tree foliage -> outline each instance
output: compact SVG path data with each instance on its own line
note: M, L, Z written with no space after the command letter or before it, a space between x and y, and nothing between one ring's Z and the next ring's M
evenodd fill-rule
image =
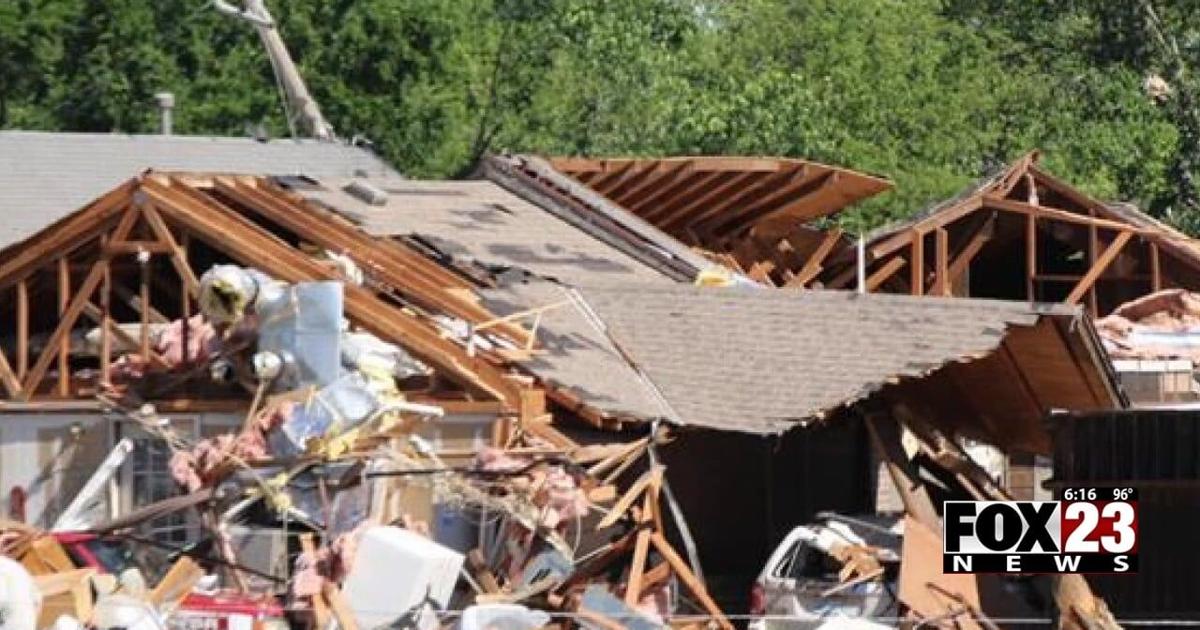
M806 157L889 176L898 188L843 217L852 229L869 228L950 195L985 171L1034 148L1042 148L1050 169L1099 197L1134 201L1191 229L1200 227L1200 214L1188 198L1187 184L1200 164L1192 71L1200 62L1199 0L1173 2L1077 0L446 0L270 0L282 33L325 114L343 136L368 138L382 155L415 177L465 174L485 149L607 155L734 153ZM239 134L261 128L278 137L289 131L269 64L251 27L216 13L205 0L8 0L0 4L0 127L146 133L156 126L153 93L166 90L177 94L176 130L183 134ZM1144 87L1151 76L1164 76L1171 94L1151 99ZM1147 9L1157 10L1158 31L1149 23Z

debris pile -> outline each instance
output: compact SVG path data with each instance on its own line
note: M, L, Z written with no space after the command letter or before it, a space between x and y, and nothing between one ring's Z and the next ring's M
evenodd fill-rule
M625 443L579 445L550 426L546 417L516 424L501 443L465 453L441 449L420 433L444 410L406 400L397 382L431 372L401 348L349 326L343 318L343 282L283 283L252 269L219 264L198 279L200 314L156 326L150 355L138 354L139 344L125 345L101 398L110 409L166 445L177 495L111 519L91 517L82 507L50 532L15 523L0 523L0 552L18 561L0 567L37 588L4 590L18 630L89 627L152 630L201 627L426 628L542 627L558 616L583 628L662 627L682 614L719 628L733 628L694 571L672 545L660 504L664 470L647 453L670 437L664 432ZM239 430L195 441L184 439L150 401L156 389L182 380L245 388L254 398ZM143 536L141 525L169 514L181 514L200 533L185 547ZM81 502L104 500L102 489L132 448L124 442L81 494Z

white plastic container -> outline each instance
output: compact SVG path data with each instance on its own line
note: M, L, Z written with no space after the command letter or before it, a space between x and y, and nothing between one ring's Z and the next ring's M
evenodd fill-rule
M464 560L463 555L408 530L387 526L371 527L362 534L350 572L345 581L343 592L361 628L373 628L385 625L412 611L428 599L440 609L445 609L452 595ZM427 609L422 616L422 628L434 619Z

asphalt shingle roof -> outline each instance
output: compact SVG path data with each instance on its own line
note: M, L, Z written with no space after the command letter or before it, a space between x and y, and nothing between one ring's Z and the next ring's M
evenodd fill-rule
M0 135L0 248L22 241L147 169L224 173L331 176L400 176L391 167L367 150L346 145L305 140L276 140L265 142L247 138L2 131Z
M585 287L580 294L650 380L685 425L756 433L778 433L869 395L892 380L928 374L946 363L980 358L999 346L1008 327L1034 325L1042 314L1076 316L1078 308L974 299L922 297L830 291L775 291L703 288L683 285ZM664 416L650 391L573 306L555 311L558 319L545 319L540 339L548 351L525 364L534 374L574 389L589 405L614 414L648 418ZM541 287L540 304L552 303L554 294ZM574 318L568 326L561 319Z
M369 184L388 195L383 205L373 205L343 191L352 179L318 178L318 186L297 187L296 192L343 215L371 234L385 236L418 236L431 243L446 255L493 268L514 268L570 284L596 284L642 282L672 282L665 275L490 181L459 181L373 180Z

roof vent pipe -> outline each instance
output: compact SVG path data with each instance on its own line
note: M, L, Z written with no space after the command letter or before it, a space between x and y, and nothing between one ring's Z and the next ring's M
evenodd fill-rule
M866 283L865 239L863 235L860 234L858 239L857 248L856 264L857 272L857 292L863 294L867 292Z
M161 118L161 134L165 136L170 136L173 132L173 110L175 106L175 97L173 93L169 92L161 92L154 95L155 99L160 110Z

